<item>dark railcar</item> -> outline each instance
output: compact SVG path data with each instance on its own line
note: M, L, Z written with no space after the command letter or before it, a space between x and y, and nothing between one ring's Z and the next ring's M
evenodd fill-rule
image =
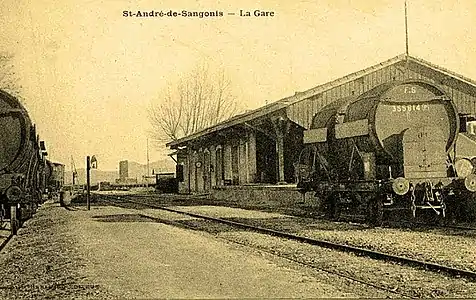
M301 154L298 167L299 187L304 191L314 190L319 196L327 199L328 212L335 217L344 212L364 216L373 222L381 223L384 210L410 209L415 217L417 209L432 209L439 215L445 216L447 203L456 203L456 196L463 193L476 191L476 177L472 172L474 166L468 165L467 161L458 161L455 146L459 128L459 117L454 104L450 97L440 88L434 84L418 80L385 83L359 96L339 100L325 107L314 116L311 128L304 135L305 148Z
M58 194L62 190L64 183L64 177L65 167L63 164L50 161L51 160L46 160L45 171L46 185L46 189L50 197L54 194Z
M154 175L156 175L156 185L155 187L158 192L163 193L178 193L178 180L175 175L175 173L159 173Z
M20 222L30 217L38 205L42 200L43 189L45 184L44 171L45 173L45 159L36 130L30 119L26 110L17 99L5 92L0 90L0 126L2 133L0 136L0 203L2 207L2 219L10 219L12 232L15 234Z

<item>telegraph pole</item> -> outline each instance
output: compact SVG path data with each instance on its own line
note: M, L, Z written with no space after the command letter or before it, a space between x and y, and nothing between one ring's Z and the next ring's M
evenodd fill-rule
M407 5L407 1L405 0L405 29L406 47L406 54L407 58L409 54L409 47L408 32L408 28Z
M72 192L76 191L75 190L76 180L74 179L77 179L78 175L75 165L74 160L72 154L71 157L71 163L72 179ZM78 183L79 185L79 182Z
M87 183L87 209L90 210L90 172L91 168L97 169L97 160L95 156L93 155L91 159L90 156L87 156L86 161L86 165Z

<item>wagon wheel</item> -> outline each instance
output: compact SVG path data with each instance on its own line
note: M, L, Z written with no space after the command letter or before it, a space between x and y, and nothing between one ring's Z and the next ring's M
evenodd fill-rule
M14 236L15 235L17 234L19 226L19 222L17 216L17 206L16 204L12 204L10 208L10 214L11 232Z

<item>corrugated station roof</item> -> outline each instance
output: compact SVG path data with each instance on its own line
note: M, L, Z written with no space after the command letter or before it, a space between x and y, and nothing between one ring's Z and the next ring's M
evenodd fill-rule
M277 111L321 93L338 86L352 81L376 71L394 64L402 62L415 63L433 71L453 78L464 83L476 94L476 82L466 77L432 63L426 61L422 59L404 54L402 54L380 63L337 79L302 92L296 92L295 95L289 96L259 108L240 114L200 131L172 142L167 143L166 146L171 147L175 147L199 137L231 127L235 125L249 121Z

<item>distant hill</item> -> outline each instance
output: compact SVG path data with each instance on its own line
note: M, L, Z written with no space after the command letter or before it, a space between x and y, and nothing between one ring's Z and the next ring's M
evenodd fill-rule
M105 171L92 169L91 173L91 184L93 185L105 181L113 183L117 179L120 177L118 171ZM152 172L156 173L171 172L175 172L175 162L171 159L165 159L149 163L149 175L152 175ZM143 178L141 177L147 173L147 166L133 161L129 161L129 178L137 178L138 182ZM80 168L82 169L77 169L78 175L79 184L86 184L86 172L84 168ZM72 171L65 171L65 184L72 184Z
M104 181L115 182L115 179L118 178L118 172L116 171L108 171L94 170L94 168L91 172L91 184L93 185L99 182ZM78 175L76 180L76 184L85 184L86 182L86 170L83 168L79 169L77 169L77 171ZM65 184L72 184L72 172L70 171L66 171L65 174Z

